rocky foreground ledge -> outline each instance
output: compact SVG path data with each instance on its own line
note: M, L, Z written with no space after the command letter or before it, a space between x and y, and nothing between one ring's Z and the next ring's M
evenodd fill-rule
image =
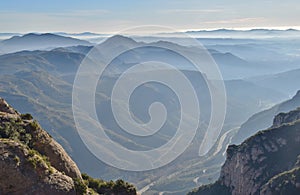
M76 164L58 143L34 120L30 114L21 114L8 105L4 99L0 98L0 194L36 194L40 195L81 194L109 194L132 195L136 194L136 189L131 185L121 180L114 182L106 182L102 180L92 178L85 174L82 176Z

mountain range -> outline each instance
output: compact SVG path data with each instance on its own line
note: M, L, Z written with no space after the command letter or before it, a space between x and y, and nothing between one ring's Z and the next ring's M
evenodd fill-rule
M49 33L44 34L40 34L30 33L24 35L18 36L14 36L8 39L4 40L0 42L0 54L11 53L24 50L47 50L59 47L64 47L82 45L93 45L87 41L76 39L74 38L61 36Z
M184 32L193 36L202 37L208 37L237 38L274 38L278 37L285 38L295 38L295 37L299 38L300 34L300 31L295 29L280 30L274 29L260 29L240 30L223 29L219 29L215 30L209 30L189 31Z
M224 153L228 144L233 143L239 144L260 130L270 127L274 116L280 112L285 112L297 108L299 93L293 99L282 103L298 90L297 83L293 83L292 79L297 80L299 65L297 65L298 58L288 58L285 54L285 47L275 51L274 46L279 42L275 41L267 41L245 40L239 40L230 44L229 40L208 40L207 45L208 51L217 63L223 76L227 94L227 113L224 126L216 144L206 156L198 157L199 141L203 135L201 131L208 124L210 117L210 96L205 80L205 75L195 71L189 63L164 48L164 46L194 53L199 48L192 46L185 46L167 41L147 42L138 42L131 38L122 36L113 36L97 46L100 58L108 58L110 52L122 50L133 46L138 48L125 52L112 61L101 81L103 85L98 85L95 95L97 100L95 104L100 121L104 123L106 133L114 140L128 148L144 150L162 145L174 135L179 104L173 94L163 86L152 83L140 87L141 92L135 93L132 97L132 109L140 121L146 121L150 118L145 111L150 103L158 100L162 102L172 114L164 129L150 139L142 139L126 134L116 125L111 112L109 96L110 88L123 71L145 60L153 60L162 61L172 65L182 71L190 80L200 101L202 124L193 142L186 152L168 166L160 169L143 173L134 173L118 170L103 163L90 153L81 140L76 130L72 113L72 92L73 82L78 68L82 61L93 47L90 43L70 38L68 43L63 41L52 46L39 44L39 39L48 39L48 36L64 41L66 37L51 34L35 35L28 34L7 43L8 44L22 45L23 40L28 40L33 44L32 50L28 47L16 47L16 52L0 55L0 95L18 110L24 113L31 113L57 142L61 144L78 166L80 170L94 177L100 177L107 180L116 180L120 178L133 183L146 194L183 194L200 185L210 183L218 178L225 159ZM271 59L280 55L285 56L283 61L278 60L275 64ZM264 59L258 58L254 62L255 56L264 55L269 52L269 57ZM281 44L285 46L290 42L284 40ZM287 51L295 52L294 46ZM289 60L294 63L284 65ZM262 49L255 53L257 48ZM156 74L155 70L150 74ZM215 45L210 43L216 41Z

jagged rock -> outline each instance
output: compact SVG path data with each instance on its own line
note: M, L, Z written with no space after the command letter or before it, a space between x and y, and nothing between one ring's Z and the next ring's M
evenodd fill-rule
M40 194L38 195L47 194L76 194L73 180L68 176L58 171L53 167L47 163L47 161L37 154L32 152L30 149L23 144L19 143L16 141L5 139L1 139L0 144L0 194Z
M227 152L227 158L222 168L220 177L216 183L206 186L202 186L196 191L189 194L203 194L207 195L230 194L236 195L247 194L300 194L300 157L300 122L299 118L300 114L300 109L298 109L287 113L283 113L276 116L272 128L260 132L249 138L240 145L233 145L228 147Z
M0 112L11 114L17 114L17 112L11 107L10 107L4 99L0 98Z
M292 111L288 113L282 113L278 114L274 119L272 128L273 127L274 129L274 127L278 127L286 123L290 123L292 122L300 119L300 111L299 113L300 108L299 108L296 110Z
M57 195L72 194L76 195L91 194L108 194L133 195L137 194L134 186L122 180L112 181L106 182L100 179L95 179L85 174L83 179L77 166L60 145L45 131L41 127L32 117L30 114L20 114L7 104L4 100L0 98L0 194L32 195Z
M39 153L48 157L51 165L61 172L63 172L72 178L81 178L81 174L78 168L75 163L68 155L64 150L61 145L56 142L46 131L41 128L39 124L30 117L28 118L22 116L6 103L6 101L0 98L0 126L6 122L17 121L19 129L23 129L31 136L31 140L29 142L30 146L35 150L39 152Z
M260 193L266 195L286 194L289 195L297 195L299 194L300 184L300 169L299 167L279 174L270 179L268 183L261 187Z
M73 160L68 155L64 150L47 132L43 130L37 122L33 120L29 114L22 115L9 106L5 100L0 99L0 184L0 194L76 194L75 187L73 179L77 179L82 180L80 172Z
M64 150L60 144L59 144L53 139L51 137L47 132L40 128L40 126L34 126L30 125L33 123L28 123L25 127L26 131L31 133L34 142L32 145L33 149L37 150L40 153L48 157L51 164L53 166L58 170L64 173L72 178L81 178L81 174L76 164L75 163Z
M41 127L32 117L30 114L20 114L7 104L4 100L0 98L0 194L32 195L57 195L72 194L76 195L89 194L108 194L133 195L137 194L134 186L122 180L112 181L106 182L100 179L95 179L85 174L85 178L83 179L79 170L74 162L67 154L61 146L45 131Z

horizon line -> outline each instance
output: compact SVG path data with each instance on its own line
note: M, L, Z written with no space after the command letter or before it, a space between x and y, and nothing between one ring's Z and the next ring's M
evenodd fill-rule
M161 34L176 33L176 32L180 33L190 32L205 31L209 32L213 31L222 30L242 31L261 30L282 30L280 31L295 30L300 31L300 26L294 26L288 27L284 26L286 27L247 27L227 28L213 28L193 29L182 29L177 31L171 32L154 32L151 34ZM108 33L106 32L86 31L79 31L75 32L65 31L27 31L23 32L19 31L20 32L0 32L0 34L21 34L21 35L33 33L38 34L50 33L55 34L63 33L70 34L81 34L88 33L102 35L107 35L116 34L116 32L112 32Z

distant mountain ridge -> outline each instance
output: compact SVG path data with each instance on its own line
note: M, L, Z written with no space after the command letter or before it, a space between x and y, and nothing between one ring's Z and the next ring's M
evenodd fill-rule
M31 33L20 36L14 36L9 39L4 40L0 42L0 53L10 53L25 50L47 50L52 49L58 47L67 47L81 45L83 45L88 46L93 45L87 41L77 39L69 37L66 37L49 33L41 34L40 34Z
M277 90L284 93L291 95L295 94L297 92L300 80L300 69L296 69L288 71L271 75L266 75L255 77L245 79L260 86L268 88Z
M289 29L281 30L283 29L274 29L262 28L243 30L234 29L230 29L222 28L224 29L204 30L192 30L184 31L184 33L195 35L230 35L230 34L234 36L236 35L240 35L244 34L245 35L254 34L262 36L263 35L277 35L282 35L299 36L300 34L300 30L291 28ZM84 37L90 38L109 37L114 35L110 34L98 32L80 32L76 33L68 32L52 32L51 34L62 36L77 38ZM19 36L26 35L26 34L18 33L14 33L8 32L6 33L0 33L0 37L6 37ZM163 35L167 35L169 34L171 35L182 34L177 32L173 32L167 33L162 32L154 34L152 36ZM42 34L44 33L39 33L37 32L33 34ZM27 33L27 34L31 34L32 33ZM245 38L249 38L251 37L247 37Z
M300 31L296 29L278 30L280 29L258 29L242 30L223 29L219 29L215 30L202 30L196 31L198 30L184 32L193 36L206 37L212 36L210 37L221 37L226 38L224 37L241 38L272 38L279 37L283 38L294 37L300 37Z
M186 31L186 33L190 33L205 32L209 32L213 33L220 32L300 32L300 31L296 29L291 29L293 28L284 30L274 29L268 29L260 28L262 29L257 28L259 29L242 30L226 29L207 30L202 30Z

